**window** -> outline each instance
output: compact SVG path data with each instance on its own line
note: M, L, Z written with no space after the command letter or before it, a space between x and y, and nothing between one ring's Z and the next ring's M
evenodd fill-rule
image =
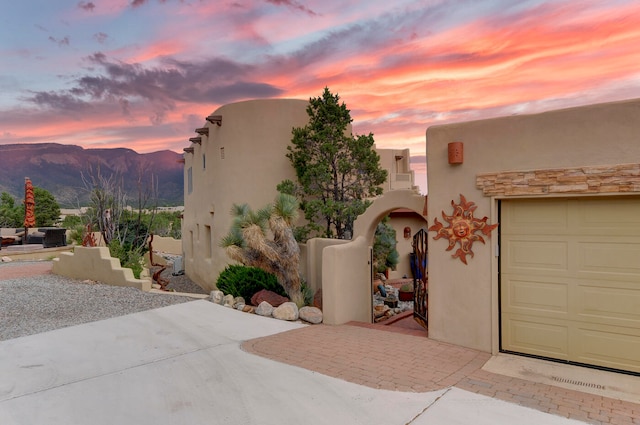
M202 156L202 168L205 169L206 169L206 157L204 153Z
M193 184L192 167L189 167L187 171L188 177L187 175L188 185L188 194L191 194L193 191Z

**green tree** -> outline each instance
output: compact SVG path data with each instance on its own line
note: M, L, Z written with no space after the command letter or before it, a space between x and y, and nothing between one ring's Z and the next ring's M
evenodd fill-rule
M377 225L374 238L373 255L373 260L374 270L379 273L383 273L389 268L395 270L399 260L399 254L396 248L397 244L396 236L396 232L394 228L388 224L389 218L388 215Z
M38 187L34 187L35 213L36 227L47 227L54 226L60 219L60 215L61 213L59 205L53 195L48 191Z
M300 306L304 305L304 296L301 289L301 280L299 272L300 254L299 246L293 235L292 222L297 218L298 210L298 200L293 196L281 193L276 198L275 202L257 211L253 211L248 205L234 205L232 212L234 217L230 231L221 241L221 246L225 248L228 256L232 259L246 266L256 267L273 274L293 302Z
M22 205L17 205L13 196L6 192L2 192L0 195L0 227L16 228L21 227L24 219L24 209Z
M301 199L301 207L308 222L302 234L318 233L325 237L345 239L351 237L354 220L372 203L367 199L382 194L381 184L387 179L387 172L380 167L380 158L373 148L374 139L372 134L355 136L347 131L352 120L349 110L344 103L340 103L340 97L325 88L321 97L310 99L307 111L310 118L309 122L305 127L292 129L292 145L288 146L288 157L294 167L298 182L284 181L277 187L280 192L294 194Z
M47 227L55 225L60 220L60 209L59 205L52 194L48 191L38 187L34 187L35 213L36 223L36 227ZM10 194L3 192L0 196L0 225L4 227L10 227L19 228L23 226L25 214L24 205L22 202L18 203Z
M8 192L2 192L0 195L0 227L18 227L22 226L22 222L24 219L24 209L20 205L16 205L16 200Z

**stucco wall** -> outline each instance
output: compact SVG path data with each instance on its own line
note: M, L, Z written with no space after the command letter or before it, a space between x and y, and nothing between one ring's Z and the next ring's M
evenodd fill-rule
M459 193L477 204L476 217L488 216L490 224L498 221L498 199L507 195L488 197L476 185L477 174L501 171L568 168L637 163L640 157L640 144L637 139L640 132L640 100L634 100L553 111L540 114L516 116L430 127L426 133L426 143L430 226L436 216L442 223L441 212L452 214L451 201L459 202ZM478 242L473 245L474 257L468 259L468 266L450 256L454 251L445 251L448 245L445 240L433 240L434 232L429 232L429 334L431 338L486 351L497 351L498 345L498 284L496 248L497 229L484 245ZM448 165L447 154L448 143L456 141L464 143L464 164ZM567 193L548 193L528 196L567 196ZM594 195L601 196L615 195L615 191ZM570 196L581 196L579 192Z
M202 125L209 128L209 134L201 136L201 144L192 144L194 153L185 153L185 207L182 233L186 274L205 289L213 289L219 273L231 262L220 244L221 239L230 230L232 205L246 203L254 209L258 209L273 201L277 193L276 185L286 178L295 180L295 173L286 155L286 148L291 142L292 128L306 125L308 121L306 110L308 102L301 100L284 100L270 99L248 101L226 105L216 110L213 115L222 115L222 126L207 122ZM188 169L191 169L193 190L188 194Z
M116 258L111 257L107 247L88 247L76 246L73 253L69 252L64 252L60 253L58 258L53 259L52 273L76 279L89 279L116 286L127 286L136 288L145 291L151 290L151 279L146 271L141 274L141 279L135 279L132 269L121 267L120 260Z
M410 263L410 255L413 251L413 236L421 229L427 229L428 224L425 218L417 213L409 214L404 213L400 214L394 214L389 222L396 232L396 236L397 244L396 249L399 255L399 261L395 270L390 271L389 276L390 279L396 279L404 277L413 278ZM404 238L403 231L405 227L409 227L411 231L409 238Z

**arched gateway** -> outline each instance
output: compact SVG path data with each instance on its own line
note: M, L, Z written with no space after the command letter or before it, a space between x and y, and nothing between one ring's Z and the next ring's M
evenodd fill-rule
M370 250L373 243L376 226L389 213L400 208L405 208L416 212L427 220L426 209L426 197L412 190L393 190L385 193L374 200L365 213L358 217L354 224L354 235L350 242L329 245L322 248L322 256L321 277L323 296L323 308L324 322L328 324L341 324L351 321L369 322L372 316L371 293L371 284L372 274Z

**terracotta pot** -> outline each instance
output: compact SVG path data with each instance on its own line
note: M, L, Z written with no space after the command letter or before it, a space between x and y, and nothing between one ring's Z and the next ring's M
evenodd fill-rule
M413 295L414 295L413 291L409 292L399 291L398 294L398 299L401 301L413 301Z

